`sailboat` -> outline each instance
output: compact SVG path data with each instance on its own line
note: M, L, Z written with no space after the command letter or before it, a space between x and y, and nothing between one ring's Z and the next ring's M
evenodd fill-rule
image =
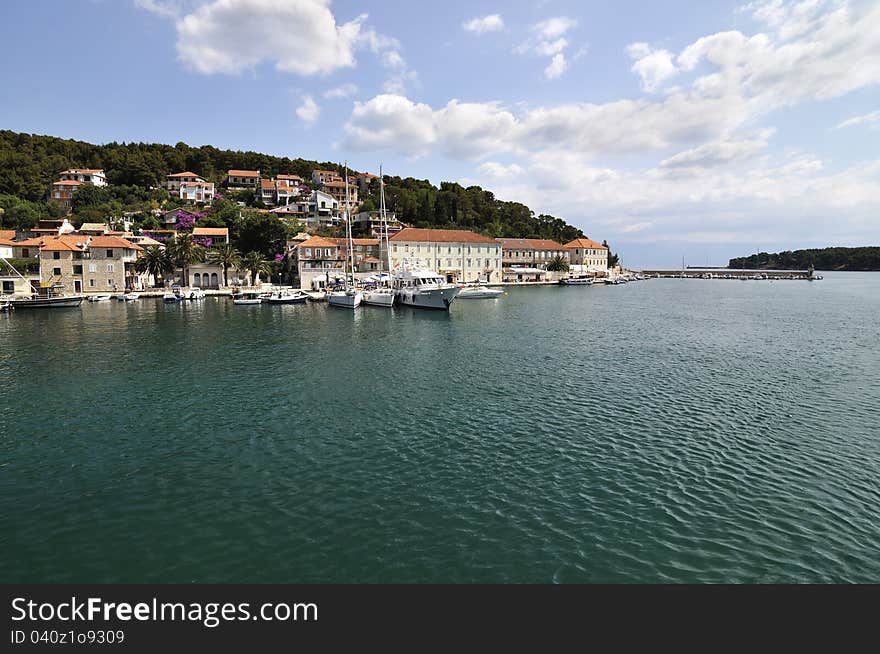
M384 190L384 179L381 164L379 168L380 188L380 216L381 222L380 245L380 259L383 248L385 255L381 262L386 265L389 275L386 279L390 279L390 250ZM363 294L363 303L371 305L389 307L393 305L395 297L393 290L383 283L381 274L376 287L370 290L365 290Z
M336 291L327 291L326 298L330 305L345 308L355 308L360 305L363 299L363 294L354 285L354 252L352 236L350 209L350 201L348 181L348 170L346 161L345 168L345 218L347 234L349 258L351 277L346 272L345 277L345 289Z

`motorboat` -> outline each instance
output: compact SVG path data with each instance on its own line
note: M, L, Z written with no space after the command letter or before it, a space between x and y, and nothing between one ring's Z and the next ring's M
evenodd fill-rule
M505 292L500 289L491 288L487 286L477 284L475 285L468 285L462 288L458 296L460 299L494 299L503 296Z
M92 295L88 297L88 302L99 302L108 301L112 299L112 294L98 294L96 295Z
M117 298L118 301L126 302L130 302L135 301L139 299L139 295L130 291L129 293L126 293L118 295Z
M233 303L236 305L257 305L262 304L261 294L256 292L244 292L233 295Z
M393 306L395 299L394 290L388 285L391 276L381 271L372 284L363 289L363 300L364 304L389 308ZM380 252L384 251L385 259L382 263L390 270L390 246L384 188L384 177L381 164L379 170L381 228L379 241L380 245Z
M6 299L2 299L4 300L0 300L0 313L4 313L10 311L12 306L11 302Z
M30 297L20 298L12 298L9 302L14 309L44 308L70 308L79 307L85 298L85 295L68 295L65 290L63 284L45 285L42 284L38 287L34 287L36 292L32 293Z
M309 298L306 294L300 291L291 291L283 290L273 292L269 295L268 302L270 304L305 304Z
M204 290L200 288L193 288L186 292L185 295L186 299L193 301L198 300L202 300L206 298L206 294Z
M168 303L180 302L188 298L179 286L172 286L170 290L166 291L163 297L163 301Z
M574 277L564 278L559 280L559 284L564 285L593 285L593 278L581 276L582 277Z
M426 269L398 270L393 276L393 288L396 301L404 305L420 308L448 310L454 300L461 292L462 288L447 282L445 277L436 272Z

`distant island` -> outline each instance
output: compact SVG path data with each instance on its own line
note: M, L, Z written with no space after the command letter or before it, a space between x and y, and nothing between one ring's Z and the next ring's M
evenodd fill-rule
M856 271L880 271L880 247L832 247L817 249L807 249L774 253L763 252L746 257L732 258L727 266L732 269L802 270L812 267L819 270Z

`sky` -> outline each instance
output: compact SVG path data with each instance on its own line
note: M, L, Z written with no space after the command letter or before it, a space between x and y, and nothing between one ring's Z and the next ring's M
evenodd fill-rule
M0 39L8 55L0 60L0 128L104 143L112 141L202 144L324 161L347 161L355 170L376 172L381 161L387 174L480 185L502 199L526 203L536 213L550 213L580 228L591 238L607 241L629 267L724 265L730 257L805 247L880 245L880 0L594 2L569 0L416 2L392 0L9 0L0 7Z

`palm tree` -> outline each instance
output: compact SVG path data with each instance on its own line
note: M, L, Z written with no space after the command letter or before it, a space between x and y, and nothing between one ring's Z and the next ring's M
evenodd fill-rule
M242 257L241 263L245 270L251 273L251 285L256 287L256 282L260 274L268 274L270 270L269 263L260 252L249 252Z
M563 272L568 271L570 267L568 261L561 255L555 255L548 263L546 269L549 271L558 271Z
M209 256L211 262L222 266L223 270L223 280L224 286L228 286L228 271L230 267L239 267L241 264L241 254L235 247L227 243L214 248L210 251Z
M136 270L141 273L146 272L153 276L154 280L154 286L160 286L159 279L164 278L166 274L173 272L175 268L174 262L164 247L157 245L150 245L145 248L136 263Z
M205 260L205 247L195 242L193 235L184 233L177 236L168 242L167 249L173 261L182 268L185 287L189 285L188 266L191 264L199 263Z

